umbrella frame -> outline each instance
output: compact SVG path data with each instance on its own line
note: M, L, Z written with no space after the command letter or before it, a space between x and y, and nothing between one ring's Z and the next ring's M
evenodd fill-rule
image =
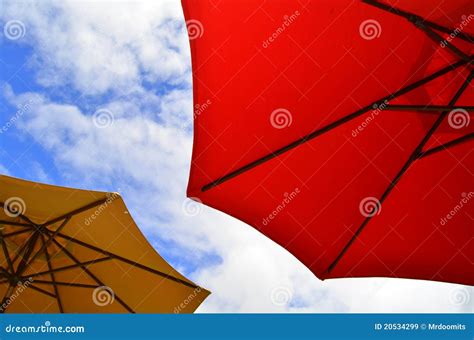
M227 174L203 186L201 192L207 191L264 163L348 122L362 115L371 109L383 106L384 110L395 111L418 111L424 113L438 114L439 116L386 189L379 199L381 205L385 200L405 173L414 162L425 157L465 142L474 138L474 132L464 135L439 146L431 148L425 151L423 149L433 134L452 110L461 109L468 111L474 111L474 106L459 107L456 103L474 78L474 71L472 67L474 63L474 55L468 55L446 40L434 30L450 34L455 30L453 30L425 19L417 15L379 2L375 0L362 0L367 4L401 17L405 18L422 31L431 39L438 44L443 44L451 52L461 59L428 76L398 90L324 127L314 131L301 138ZM463 66L470 70L470 74L447 105L392 105L387 102L406 94ZM330 274L335 267L374 215L375 211L366 218L327 269L326 274ZM474 37L464 32L458 32L457 37L474 45Z
M34 277L50 274L51 281L43 280L35 280L35 283L53 285L54 294L29 282L28 287L43 294L56 299L60 313L64 313L64 309L59 292L58 286L66 286L82 288L95 288L106 286L87 266L98 263L111 260L117 260L162 277L167 280L171 280L194 289L198 289L198 286L160 271L141 264L72 237L60 232L74 216L103 204L110 198L106 197L40 224L34 222L22 213L17 215L23 222L0 220L0 225L7 225L21 228L23 229L5 234L0 228L0 242L3 253L7 262L8 268L0 267L0 285L8 282L9 286L0 304L2 307L13 293L15 286L30 280ZM54 273L75 268L81 268L97 285L66 282L58 282ZM57 237L94 251L104 256L93 260L80 262L65 246L58 242ZM48 247L52 242L75 264L66 266L54 268L49 254ZM7 238L27 232L33 233L30 237L18 250L12 259L5 241ZM45 256L49 270L25 276L21 275L42 252ZM115 299L130 313L136 312L118 296L114 294ZM47 228L57 222L62 223L54 230ZM41 247L33 254L34 247L41 241ZM8 209L4 202L0 202L0 208ZM4 308L0 308L0 313L4 313L9 305ZM16 269L14 265L18 260L20 261Z

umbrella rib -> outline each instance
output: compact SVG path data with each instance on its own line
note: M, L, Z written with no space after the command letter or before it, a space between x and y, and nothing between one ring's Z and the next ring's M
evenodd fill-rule
M57 297L54 294L47 291L32 284L29 284L28 287L33 289L39 292L44 294L45 295L55 298Z
M8 308L9 304L6 305L6 303L13 293L14 291L14 286L10 283L4 296L1 302L0 309L0 313L5 313L6 309ZM4 305L5 305L5 307L4 309Z
M63 305L62 302L57 285L56 281L55 274L52 270L53 270L53 267L51 261L50 255L46 245L47 245L43 234L41 234L41 237L42 243L44 247L44 251L46 258L48 266L48 268L51 272L50 273L51 280L53 284L55 294L58 306L60 313L64 313Z
M28 244L28 242L34 235L32 234L24 244L19 248L14 257L12 261L13 263L14 265L18 259L23 253Z
M391 13L405 18L408 20L412 19L414 17L418 17L418 16L406 11L404 11L395 7L389 6L391 5L381 3L376 0L363 0L363 2L373 6ZM440 25L428 20L424 20L425 25L430 26L430 27L448 34L452 34L455 30ZM474 43L474 37L467 33L459 32L457 35L457 37L470 43Z
M11 258L7 247L5 241L5 235L3 235L3 233L0 229L0 241L2 244L2 249L7 262L9 268L12 274L14 271L13 263Z
M385 200L408 169L419 157L423 148L429 140L432 135L438 128L449 113L448 111L444 111L438 118L432 126L408 159L379 199L379 204L382 205ZM376 214L372 214L365 218L365 219L335 259L329 266L327 270L327 274L331 272L339 262L354 242L371 219ZM471 71L467 78L451 100L449 105L454 105L459 99L469 85L474 76L474 71Z
M80 288L97 288L101 286L96 285L79 283L71 282L52 281L42 280L35 280L34 282L37 284L43 284L57 286L66 286Z
M454 45L444 40L442 36L437 33L424 24L423 18L412 18L408 20L410 20L416 27L420 29L427 34L429 38L438 43L443 44L455 54L463 60L467 61L468 63L472 63L472 60L470 60L469 56L462 51Z
M31 229L21 229L23 230L19 230L14 232L3 234L3 238L7 238L13 236L25 233L31 232Z
M28 227L33 227L37 229L41 226L46 227L57 222L65 219L66 218L80 213L95 207L107 201L107 196L105 198L98 200L79 208L57 217L42 224L38 224L34 222L25 215L23 214L18 214L17 218L18 217L22 219L28 223L11 222L9 221L0 220L0 224L4 224L17 226ZM5 207L5 203L0 201L0 207L3 208Z
M157 275L162 276L162 277L176 282L187 286L194 289L198 288L198 286L160 271L141 264L125 258L105 250L99 248L70 236L58 232L58 236L85 247L111 257L115 259L126 263L133 266L150 272Z
M53 219L42 224L43 227L46 227L55 223L59 221L63 220L67 218L71 218L73 216L93 208L106 202L108 198L106 197L101 199L100 199L84 206L77 209L71 211L65 214L59 216Z
M473 63L469 56L455 46L450 43L437 33L430 28L426 23L426 20L419 16L409 12L403 11L391 6L382 4L375 0L365 0L366 3L373 6L381 9L390 13L401 16L405 18L413 24L419 29L423 31L429 38L438 43L443 44L455 54L462 59L469 63Z
M474 138L474 133L470 133L458 138L444 144L434 147L423 152L419 155L419 159L423 158L430 155L447 149L454 146L465 142L470 140Z
M13 226L17 226L22 227L31 228L31 224L29 223L14 222L12 221L0 220L0 224L10 225ZM0 205L4 206L4 205L3 201Z
M28 262L36 244L40 235L38 232L34 232L29 240L27 241L26 248L21 259L19 264L17 268L17 273L21 274L24 270L25 269L26 269L29 262Z
M48 239L45 243L43 243L41 247L30 259L28 264L31 264L44 249L50 244L52 239ZM72 218L69 216L67 217L66 217L62 224L53 232L53 237L63 229L70 220ZM42 230L38 232L42 235L44 234ZM41 228L44 228L42 225Z
M61 248L64 253L77 264L81 263L78 259L63 246L56 240L52 237L53 242L60 248ZM86 267L80 264L80 268L101 286L106 286L105 284ZM115 298L125 309L131 313L135 313L135 311L130 307L116 294L115 293ZM44 234L48 236L48 238L52 238L51 237L52 236L47 233Z
M60 267L55 268L51 270L35 273L27 276L30 277L35 277L45 275L62 271L64 271L77 268L81 266L85 266L98 263L113 259L110 257L105 257L97 259L83 262L76 264Z
M452 111L455 110L463 110L469 112L474 111L474 106L451 106L445 105L447 106L439 105L387 105L383 110L406 111L420 111L427 112L431 111L436 114L448 110Z
M380 106L389 100L392 100L416 89L421 86L446 74L453 71L467 63L466 61L462 60L449 65L438 71L407 86L372 103L326 126L316 130L293 142L285 146L280 148L275 151L233 171L203 186L200 191L205 192L225 182L246 172L303 144L354 119L365 113L374 107L374 105Z
M37 224L30 219L25 215L20 213L21 214L15 215L18 217L22 219L27 222L26 224L24 223L13 222L5 221L2 220L0 223L2 223L10 225L21 226L28 227L28 226L36 228L38 227L38 224ZM1 208L5 208L5 204L4 202L0 202L0 206Z

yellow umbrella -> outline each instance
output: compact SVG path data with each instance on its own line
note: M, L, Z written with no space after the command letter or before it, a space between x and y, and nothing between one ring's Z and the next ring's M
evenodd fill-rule
M75 189L36 183L0 175L0 262L0 284L1 312L34 313L54 313L58 312L85 313L119 313L123 312L152 313L189 313L194 311L210 293L184 277L168 264L147 241L136 225L119 194Z

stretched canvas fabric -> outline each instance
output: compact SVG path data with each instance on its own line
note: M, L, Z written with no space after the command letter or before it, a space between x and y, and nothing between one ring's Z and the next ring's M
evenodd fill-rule
M0 224L5 247L0 252L0 263L2 271L0 279L0 294L4 298L2 311L21 313L55 313L59 312L80 313L120 313L127 312L150 313L189 313L194 311L210 293L198 286L179 273L160 256L142 234L132 218L120 194L75 189L42 184L0 175ZM25 245L33 239L38 234L23 270L19 270L26 251ZM12 272L23 280L8 293ZM35 234L38 227L45 232ZM12 271L8 262L12 262Z
M446 41L436 41L407 18L362 1L338 0L300 1L288 0L261 1L251 0L182 0L192 52L195 112L193 156L187 195L244 221L292 253L321 279L347 277L395 277L474 284L474 254L473 229L474 205L472 137L474 130L471 111L453 112L387 109L391 105L410 105L473 106L474 88L471 81L474 25L474 2L467 0L439 1L379 1L383 5L391 5L435 26L446 28L445 32L431 28ZM447 47L446 43L455 47L470 59L471 64Z

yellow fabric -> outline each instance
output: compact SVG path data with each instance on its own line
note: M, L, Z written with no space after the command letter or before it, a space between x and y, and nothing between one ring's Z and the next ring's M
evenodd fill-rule
M16 254L32 236L35 229L9 225L10 222L27 223L24 218L16 215L20 212L34 223L40 225L98 201L97 205L72 216L60 231L65 237L55 236L56 243L48 240L51 236L63 223L65 218L47 226L49 232L38 238L32 252L34 254L39 251L38 256L24 269L22 286L14 286L10 295L15 298L3 302L7 312L59 312L59 306L53 285L42 281L52 282L51 273L37 274L49 270L45 247L50 257L50 263L53 269L68 266L77 266L54 273L55 282L91 285L95 287L75 287L57 284L57 288L64 312L81 313L128 312L124 304L137 313L189 313L194 311L210 293L206 289L198 287L179 273L164 260L147 241L133 220L122 198L117 194L60 187L31 182L0 175L0 201L3 207L0 211L0 224L3 235L24 230L25 232L3 238L10 258L14 258ZM88 248L76 242L72 242L68 237L84 242L103 251L129 260L134 263L128 263L116 258L86 265L86 269L79 267L67 252L80 262L104 259L108 254ZM9 284L4 277L0 286L0 299L8 291ZM0 250L0 261L2 269L8 271L9 265L3 251ZM139 267L135 263L165 274L177 280L164 277ZM18 268L21 255L12 267ZM97 289L99 280L106 288ZM31 275L31 281L24 282Z

